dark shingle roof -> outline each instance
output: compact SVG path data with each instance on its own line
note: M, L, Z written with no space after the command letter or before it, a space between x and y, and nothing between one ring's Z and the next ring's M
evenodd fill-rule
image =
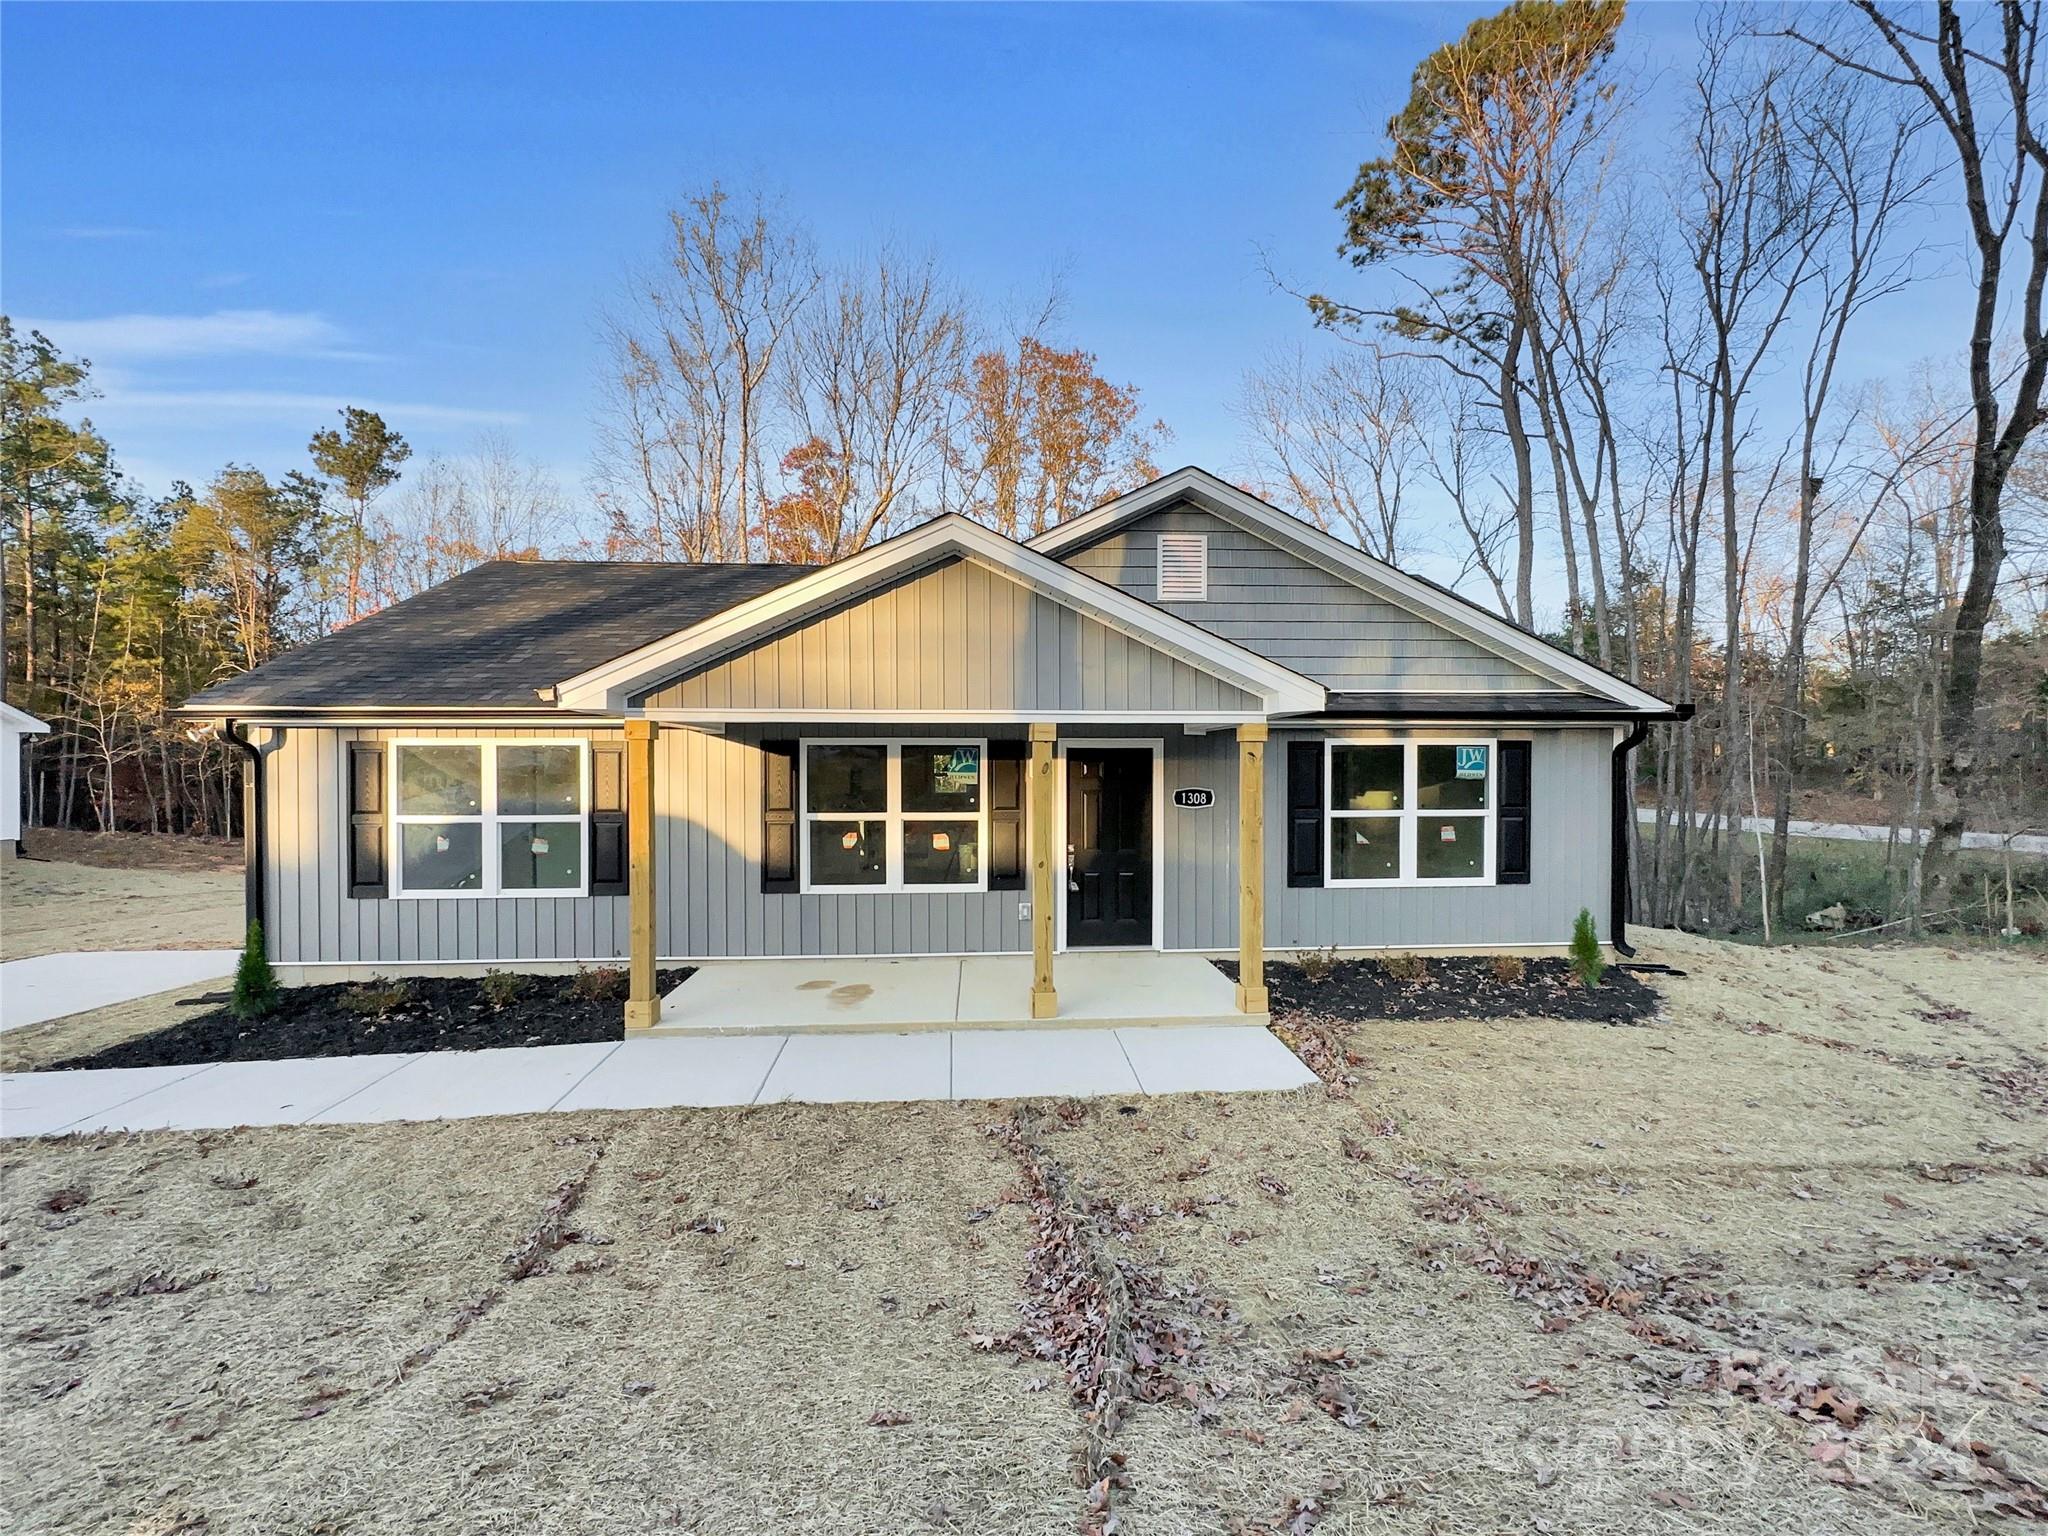
M500 561L486 564L239 676L215 684L185 702L184 713L274 708L536 707L538 690L669 635L792 580L811 568L798 565Z

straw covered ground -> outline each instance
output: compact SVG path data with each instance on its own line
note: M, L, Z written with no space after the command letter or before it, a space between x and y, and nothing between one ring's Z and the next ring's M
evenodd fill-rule
M2048 1514L2048 1263L2048 967L2033 955L1908 948L1789 954L1670 937L1644 951L1679 968L1662 1015L1634 1026L1508 1019L1342 1026L1302 1015L1282 1023L1332 1080L1302 1094L974 1106L800 1107L547 1116L430 1125L108 1137L0 1144L0 1502L20 1530L168 1532L1206 1532L1890 1532L1997 1527Z
M0 859L0 959L15 960L48 953L79 950L239 947L243 940L244 886L240 868L226 865L225 845L215 840L151 838L136 834L85 834L35 829L29 834L35 857Z

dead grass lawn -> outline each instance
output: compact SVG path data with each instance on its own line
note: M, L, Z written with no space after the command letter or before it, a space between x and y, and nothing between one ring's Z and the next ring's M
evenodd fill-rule
M2036 957L1908 949L1789 955L1676 938L1645 949L1684 968L1666 1016L1639 1028L1519 1021L1381 1026L1352 1035L1349 1095L1196 1096L1030 1110L1028 1137L1073 1197L1076 1228L1140 1297L1144 1337L1178 1341L1163 1357L1129 1361L1141 1400L1116 1416L1108 1513L1122 1532L1885 1532L1978 1526L2048 1473L2046 966ZM0 1146L0 1501L24 1531L237 1532L1074 1532L1092 1517L1075 1472L1087 1425L1060 1367L1008 1348L1039 1230L1027 1162L995 1135L1011 1107L933 1105L550 1116L432 1125L110 1137Z
M227 870L209 853L198 867L151 868L62 861L52 858L0 859L0 959L15 960L53 952L164 948L237 948L243 940L243 880L239 868ZM143 855L127 850L121 857L139 860ZM38 830L30 836L39 839L52 835Z

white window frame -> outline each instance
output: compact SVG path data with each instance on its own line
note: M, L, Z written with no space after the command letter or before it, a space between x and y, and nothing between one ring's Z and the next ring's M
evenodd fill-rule
M1368 889L1472 887L1497 884L1498 738L1474 736L1432 737L1389 738L1328 738L1325 743L1323 852L1327 887ZM1483 746L1489 750L1484 810L1423 809L1418 804L1419 751L1424 747ZM1336 808L1334 793L1334 757L1337 749L1400 748L1403 754L1402 808L1397 811L1350 811ZM1484 873L1478 877L1424 877L1418 875L1418 823L1423 819L1454 818L1483 820ZM1400 873L1398 878L1336 878L1333 844L1336 823L1356 819L1397 821L1400 835Z
M536 737L398 737L387 741L388 864L393 899L571 899L588 897L590 880L591 750L586 738ZM498 813L497 750L532 746L571 747L578 753L581 813L576 816ZM419 746L481 748L482 797L479 815L401 814L399 750ZM409 824L474 823L481 827L481 884L468 890L429 889L407 890L404 885L403 828ZM500 823L517 821L574 827L579 842L581 883L575 888L503 888Z
M797 791L800 874L800 892L807 895L857 896L867 894L969 894L988 890L989 816L989 755L987 739L964 735L939 735L919 738L818 737L800 738ZM940 745L976 747L980 755L980 789L977 813L972 817L956 812L906 812L902 807L901 753L903 748ZM878 746L885 748L885 809L877 812L811 812L808 803L809 751L814 747L847 747ZM907 821L977 821L977 877L975 883L905 884L902 832ZM884 822L885 855L884 882L866 884L813 884L811 867L811 823L875 821Z

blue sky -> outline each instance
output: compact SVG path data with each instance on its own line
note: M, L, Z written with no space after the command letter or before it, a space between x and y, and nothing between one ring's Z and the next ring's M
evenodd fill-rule
M1244 368L1274 348L1315 340L1297 303L1269 287L1258 254L1305 282L1344 287L1332 202L1376 147L1417 59L1485 8L1473 6L234 6L9 4L2 13L0 273L6 310L95 361L107 397L92 408L128 468L153 492L237 460L277 472L303 464L305 438L344 402L376 406L422 450L458 450L494 426L578 490L589 458L601 355L596 319L629 270L659 252L666 206L711 177L780 193L833 255L892 241L933 251L960 282L992 302L1030 299L1059 273L1069 300L1065 339L1088 347L1175 429L1166 459L1229 470L1243 459L1232 406ZM1690 42L1688 8L1641 6L1626 24L1633 49L1653 62Z

